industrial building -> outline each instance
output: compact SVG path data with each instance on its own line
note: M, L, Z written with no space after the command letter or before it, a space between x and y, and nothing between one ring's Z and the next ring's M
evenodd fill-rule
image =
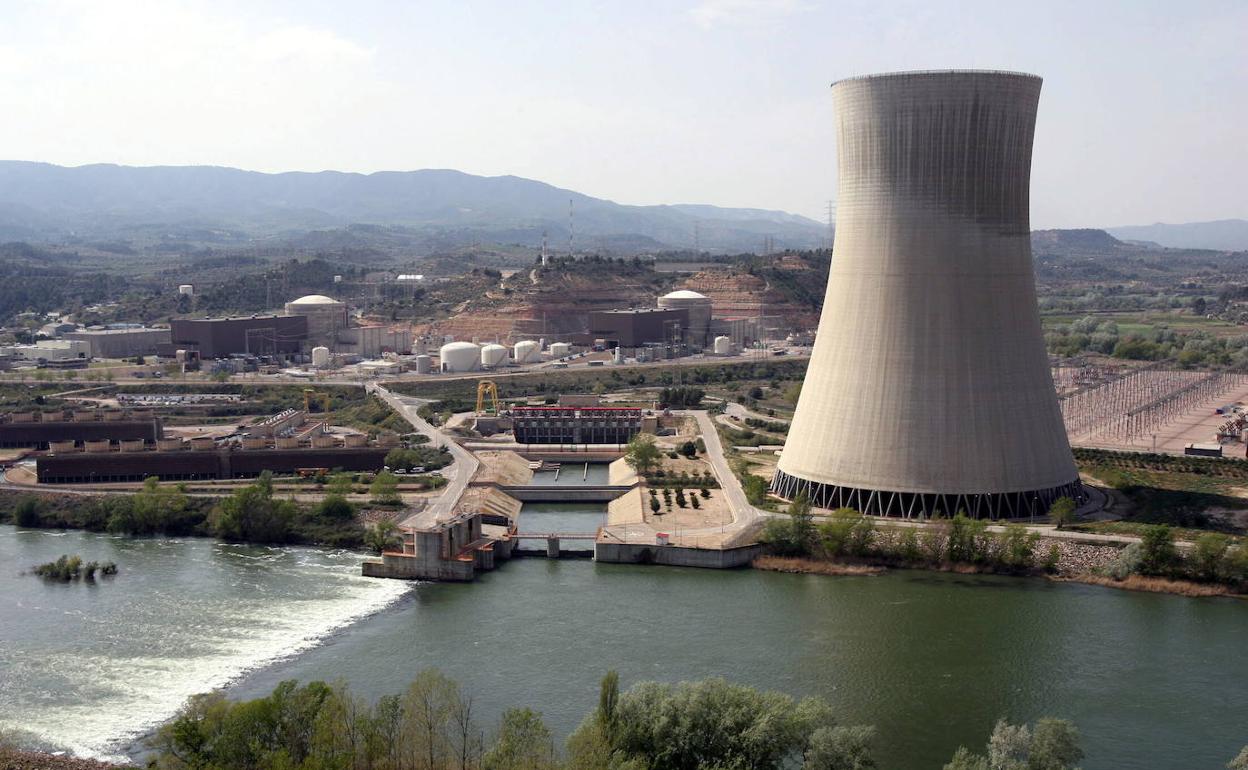
M68 339L56 339L52 340L40 340L32 344L0 345L0 354L18 361L34 362L45 364L87 362L91 357L89 344L83 341Z
M621 347L634 348L649 345L678 345L684 342L686 332L690 327L689 312L688 308L646 308L638 309L591 311L588 316L588 331L578 337L578 343L588 346L596 345L600 339L607 348Z
M1031 75L977 71L943 71L876 75L840 81L833 86L837 120L839 189L836 239L822 315L802 393L771 489L785 499L804 494L820 508L850 507L868 514L920 517L963 511L977 517L1008 517L1042 513L1060 496L1083 497L1052 382L1037 307L1030 245L1028 200L1032 144L1041 79Z
M203 319L178 319L171 321L171 343L160 348L161 356L172 356L176 350L181 349L197 352L202 359L216 359L242 354L257 356L288 356L300 353L308 334L308 318L301 315L257 315L246 317Z
M698 292L686 289L680 289L658 297L657 306L661 309L684 309L687 313L687 323L684 329L685 342L694 350L705 349L710 343L710 333L712 314L712 302L710 298Z
M637 408L568 406L516 406L511 411L512 424L516 442L523 444L558 444L563 445L586 444L627 444L642 428L642 410Z
M0 448L25 448L46 449L55 444L63 448L89 442L156 441L164 437L161 420L146 411L108 410L79 410L71 412L60 411L48 412L18 412L0 416Z
M168 346L171 341L171 331L167 328L141 328L99 329L90 329L70 331L63 334L63 339L83 341L87 344L90 357L100 359L114 359L141 356L156 355L162 346Z
M348 309L345 303L327 296L318 294L304 296L285 304L284 311L287 316L304 316L307 320L307 332L306 339L309 345L325 345L333 349L337 341L338 332L348 327Z
M136 482L154 476L164 480L203 480L257 477L265 471L281 474L291 474L307 469L358 471L379 471L390 448L379 446L319 448L270 448L250 450L233 446L218 448L209 440L203 448L162 450L140 443L132 449L123 445L120 451L75 452L57 453L36 458L36 472L39 483L58 484L124 482Z

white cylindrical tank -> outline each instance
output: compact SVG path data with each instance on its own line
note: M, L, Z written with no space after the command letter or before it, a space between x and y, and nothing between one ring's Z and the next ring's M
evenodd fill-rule
M713 351L715 355L729 355L732 351L732 345L731 338L722 335L714 338Z
M560 358L569 355L571 351L571 347L569 343L561 342L556 342L550 344L550 352L553 357Z
M441 372L466 372L475 370L479 367L481 352L479 346L466 342L451 342L441 346L439 354Z
M186 296L194 296L194 288L192 284L182 284L178 286L178 294Z
M524 340L515 344L514 349L513 356L517 364L523 364L538 360L540 353L540 345L537 341L529 340Z
M313 366L319 368L324 368L329 366L330 360L330 352L328 348L324 346L317 346L312 349L311 353Z
M422 354L423 355L417 355L414 360L414 369L417 374L429 374L432 370L432 360L430 356Z
M508 355L508 349L504 346L497 344L487 344L480 349L482 366L486 368L493 368L502 365L506 362Z
M625 360L622 348L617 346L614 350L613 361L616 365L623 364Z

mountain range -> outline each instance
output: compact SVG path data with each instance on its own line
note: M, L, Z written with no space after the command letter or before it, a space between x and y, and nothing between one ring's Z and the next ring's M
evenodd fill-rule
M1156 223L1151 225L1129 226L1106 228L1110 234L1121 240L1152 243L1164 247L1206 249L1229 251L1248 251L1248 220L1240 219L1221 220L1176 224Z
M774 248L811 248L827 244L827 227L820 222L781 211L696 205L624 205L516 176L486 177L440 169L362 174L331 171L269 174L222 167L133 167L104 164L70 167L22 161L0 161L0 241L63 241L68 238L155 243L188 240L225 243L263 239L297 239L314 232L360 225L397 227L443 239L449 234L474 241L539 245L545 232L553 250L567 250L571 203L577 249L591 251L604 245L631 250L692 248L696 242L706 251L756 251L769 238Z

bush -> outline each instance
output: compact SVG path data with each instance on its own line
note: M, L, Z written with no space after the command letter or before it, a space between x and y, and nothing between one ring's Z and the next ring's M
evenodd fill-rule
M321 519L331 521L345 521L353 519L355 515L355 509L342 494L330 494L325 496L316 509L315 516Z
M14 523L20 527L37 527L40 522L41 504L37 497L26 495L20 499L15 507L13 515Z
M1105 568L1106 574L1113 579L1121 581L1133 574L1140 572L1143 559L1143 546L1136 541L1123 548L1116 559Z
M1197 539L1189 557L1189 563L1192 574L1196 579L1211 582L1218 582L1229 576L1226 567L1227 556L1231 540L1225 535L1217 533L1206 533Z
M1075 522L1075 517L1076 505L1072 498L1064 496L1054 501L1049 510L1049 518L1058 530Z
M678 452L688 458L694 458L697 454L697 446L691 441L685 441L680 447Z
M1149 525L1143 531L1140 573L1151 575L1169 575L1174 569L1178 560L1178 555L1174 543L1173 532L1168 525Z

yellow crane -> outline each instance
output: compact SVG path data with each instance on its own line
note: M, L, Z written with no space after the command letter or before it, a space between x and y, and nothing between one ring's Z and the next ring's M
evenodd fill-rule
M329 394L322 392L318 392L310 388L304 388L303 393L304 412L311 414L311 406L314 401L320 405L322 412L329 412L331 402Z
M478 382L476 408L477 415L485 414L485 406L487 394L491 401L494 416L499 414L499 404L498 389L496 383L491 380L482 380Z

